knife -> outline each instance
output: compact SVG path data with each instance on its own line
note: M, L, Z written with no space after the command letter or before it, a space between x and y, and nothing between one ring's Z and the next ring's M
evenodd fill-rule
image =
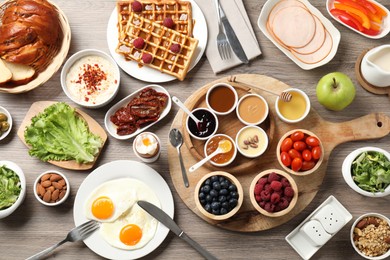
M249 63L249 61L235 33L226 16L218 0L218 8L220 12L220 14L221 20L227 36L228 41L237 57L245 64Z
M182 239L192 246L195 249L204 257L209 260L217 260L217 258L215 257L210 253L193 240L174 222L172 218L168 215L161 209L150 203L146 201L138 201L137 204L143 209L156 219L161 223L168 228L175 234Z

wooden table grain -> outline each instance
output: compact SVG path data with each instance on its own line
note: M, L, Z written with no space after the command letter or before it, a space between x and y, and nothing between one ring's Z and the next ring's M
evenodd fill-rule
M256 24L260 12L265 0L243 0L263 54L248 65L242 65L217 75L213 74L208 60L204 56L183 82L175 81L162 84L170 93L184 100L199 88L214 80L234 74L253 73L267 75L282 81L291 86L303 89L309 96L312 102L312 107L326 120L337 122L347 121L374 112L383 112L390 116L388 96L369 93L360 86L354 71L355 62L363 51L389 42L389 35L379 40L371 40L355 33L331 19L326 10L325 1L321 0L310 1L341 31L341 40L337 54L331 62L319 68L307 71L301 69L290 60L263 35ZM341 165L346 155L357 148L365 146L376 146L390 151L390 136L375 140L350 142L337 146L330 155L329 162L324 180L314 200L299 214L285 224L272 229L255 233L243 233L228 231L209 224L192 212L181 200L173 186L169 171L167 154L168 132L173 119L178 110L178 106L173 106L171 113L163 120L149 129L159 136L162 141L162 153L160 159L150 166L159 172L169 185L173 194L175 206L175 220L188 234L220 259L301 259L283 238L291 231L328 197L332 194L347 208L354 218L314 255L313 259L361 259L351 246L349 234L353 220L361 214L369 212L377 212L390 217L389 198L367 198L356 193L347 186L341 175ZM62 240L69 230L74 227L73 214L73 204L78 188L90 171L80 171L60 170L67 175L71 183L71 195L63 205L56 207L46 207L37 202L33 194L33 183L38 174L47 170L59 168L29 156L26 148L17 135L17 130L32 103L37 101L48 100L71 102L61 90L59 71L46 84L28 93L13 95L0 93L0 104L11 112L14 122L13 128L9 136L0 142L0 159L13 161L21 167L25 173L27 182L27 196L21 207L10 216L0 221L0 259L23 259L46 248L56 242ZM69 0L56 0L55 2L69 18L72 34L72 41L68 56L82 49L93 48L108 52L106 33L107 22L115 4L114 0L83 1ZM333 71L341 71L350 76L355 84L357 92L354 102L345 110L337 112L327 110L318 103L315 92L316 83L324 75ZM164 242L153 252L143 259L202 259L200 255L184 242L170 233ZM110 136L95 168L114 160L138 160L132 150L131 140L121 141ZM51 258L60 259L102 259L79 241L73 244L68 243L55 251ZM131 77L122 71L120 91L112 104L147 84ZM97 110L82 109L102 124L108 106ZM390 8L390 0L380 0L381 3Z

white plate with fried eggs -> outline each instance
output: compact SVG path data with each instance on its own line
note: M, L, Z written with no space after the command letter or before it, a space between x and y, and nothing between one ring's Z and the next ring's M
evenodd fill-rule
M76 227L92 218L100 222L101 228L83 241L90 249L100 256L110 259L136 259L144 256L155 250L165 239L170 230L160 223L139 207L136 202L140 200L146 200L163 209L170 217L174 217L174 205L171 190L160 174L150 167L140 162L125 160L109 162L101 166L89 174L80 186L75 199L74 208L74 219Z

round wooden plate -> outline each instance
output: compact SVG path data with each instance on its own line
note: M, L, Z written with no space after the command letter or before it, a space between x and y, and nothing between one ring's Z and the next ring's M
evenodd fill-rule
M379 138L385 136L390 132L390 118L384 114L379 113L371 114L350 121L339 123L328 122L323 119L312 109L306 119L296 124L286 124L275 117L275 96L268 95L260 89L251 90L264 96L270 107L270 121L274 120L273 140L270 142L268 150L261 156L242 167L239 172L233 173L240 182L244 191L243 203L239 211L232 217L226 220L218 221L207 218L197 209L194 198L195 187L201 178L206 174L212 171L209 167L204 166L192 173L188 173L190 187L186 188L183 181L177 150L168 143L168 159L171 177L177 193L190 210L209 223L225 229L243 232L253 232L265 230L278 226L286 222L298 214L312 201L319 189L325 176L330 153L337 145L343 142ZM308 176L292 176L298 186L299 198L295 207L286 215L276 218L267 217L257 212L250 202L249 187L254 177L259 173L268 169L282 169L277 160L276 151L278 140L289 130L300 128L307 130L308 126L322 141L324 149L324 161L317 171ZM252 74L242 74L237 76L237 82L244 82L263 87L279 92L291 87L286 84L273 78L262 75ZM228 78L222 78L206 85L197 90L184 103L189 107L201 104L207 89L218 82L228 83ZM186 140L186 144L181 149L187 171L189 167L196 163L198 159L191 150L192 141ZM179 128L183 134L187 135L183 122L185 118L184 112L179 110L173 121L171 128ZM217 169L223 171L230 172L229 166ZM239 83L231 83L234 87L239 88ZM241 125L228 121L236 127Z
M38 87L42 85L50 79L58 70L67 56L70 47L71 37L71 31L69 23L67 18L60 8L54 3L48 0L57 10L61 28L63 33L63 37L56 55L52 59L50 64L48 65L44 71L38 73L38 75L31 81L23 85L15 86L4 87L0 87L0 93L6 93L17 94L27 92ZM5 7L15 0L10 0L5 2L0 5L0 18L2 15Z
M219 126L217 132L223 134L230 136L234 141L237 134L240 129L245 126L237 117L236 112L234 111L229 114L224 116L218 116ZM251 159L244 157L238 152L235 160L228 167L218 167L214 166L210 163L206 163L204 166L214 171L223 170L227 170L231 173L238 174L244 172L245 169L251 168L258 164L259 158ZM198 161L205 157L204 148L205 141L198 140L191 137L187 131L183 131L184 142L191 153ZM188 109L191 111L196 108L201 107L207 107L206 100L205 101L208 88L203 88L193 99L188 99L186 104ZM265 130L269 139L269 143L272 143L274 134L275 126L274 118L271 109L269 115L266 119L260 126ZM227 82L234 87L237 92L239 98L249 93L256 93L256 90L243 86L241 86L235 83ZM186 129L186 114L182 119L182 129ZM272 96L264 91L258 94Z
M355 73L358 81L361 86L366 90L374 94L383 95L388 95L390 99L390 86L386 87L377 87L367 82L363 76L361 72L361 64L362 60L367 52L370 50L368 49L366 50L364 50L359 56L355 64Z

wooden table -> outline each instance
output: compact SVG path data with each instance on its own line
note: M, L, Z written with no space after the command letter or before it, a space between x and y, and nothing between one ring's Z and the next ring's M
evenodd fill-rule
M355 33L332 20L333 24L340 30L342 36L337 55L329 64L313 70L305 71L301 69L291 61L264 36L257 27L256 22L265 0L246 0L244 1L263 54L248 65L242 65L218 75L213 74L207 59L204 56L183 82L176 81L160 84L167 88L171 95L175 95L184 100L200 87L219 78L234 74L249 73L262 74L276 78L291 86L303 89L309 96L312 102L312 106L324 119L336 122L350 120L374 112L384 112L389 115L389 97L368 93L358 83L354 71L355 61L364 50L390 42L390 35L380 40L370 40ZM300 259L299 255L283 239L291 231L328 197L333 194L348 210L355 218L364 213L375 212L390 216L389 198L370 198L364 197L351 190L344 181L341 174L341 165L346 155L357 148L365 146L375 146L390 150L390 136L378 140L351 142L338 146L331 154L325 178L316 197L303 211L290 221L276 228L256 233L240 233L228 231L208 224L186 207L176 192L169 173L167 153L168 133L172 121L179 108L174 105L171 113L162 121L149 129L158 135L162 141L162 155L157 162L149 165L161 174L170 186L174 197L175 207L175 220L188 234L220 259ZM12 160L19 165L25 173L27 181L27 196L21 207L8 218L0 220L0 259L23 259L63 239L67 232L74 227L73 216L73 204L78 188L89 172L60 170L67 175L71 183L71 195L64 205L56 207L45 207L36 200L33 194L33 182L37 175L46 170L59 168L29 156L26 148L16 134L19 127L31 104L36 101L49 100L71 102L62 91L60 84L60 72L57 72L48 83L26 94L14 95L0 93L0 105L5 107L13 114L14 126L10 135L0 142L0 160ZM85 1L65 0L55 1L68 17L72 31L72 40L69 55L86 48L94 48L108 52L106 33L107 22L115 4L114 0ZM315 92L316 83L324 75L333 71L341 71L350 76L355 83L357 94L353 103L343 111L335 112L327 110L318 103ZM316 254L313 259L360 259L350 244L349 236L352 220ZM145 259L202 259L193 249L170 232L165 241ZM110 137L97 163L97 167L113 160L138 160L133 153L131 141L121 141ZM83 244L84 243L67 244L56 250L53 257L57 259L100 259ZM121 89L112 104L147 84L133 78L122 72L121 76ZM101 124L108 106L97 110L83 109ZM324 1L312 0L312 4L316 7L328 18ZM389 0L381 0L382 4L390 8Z

